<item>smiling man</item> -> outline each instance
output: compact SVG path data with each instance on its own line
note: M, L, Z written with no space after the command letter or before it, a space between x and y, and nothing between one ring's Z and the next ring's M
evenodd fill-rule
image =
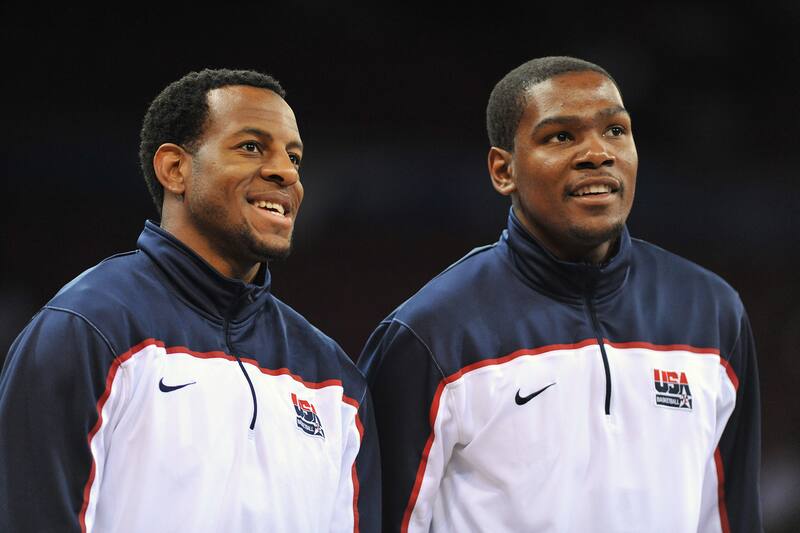
M142 127L140 157L145 180L161 216L160 225L147 221L136 251L109 258L69 283L35 316L13 344L0 380L0 531L105 531L279 532L378 531L380 496L377 444L365 381L340 347L270 293L269 261L289 256L292 232L304 195L299 172L304 150L295 117L277 80L253 71L206 70L191 73L166 88L151 104Z
M629 114L614 79L598 65L567 57L546 57L527 62L505 76L493 89L486 112L491 147L487 162L494 189L512 201L507 227L496 244L476 249L438 276L381 322L358 360L371 385L380 439L384 486L383 531L492 532L755 532L761 530L758 478L760 447L758 376L750 326L739 296L719 277L658 247L630 237L625 225L634 197L638 161Z

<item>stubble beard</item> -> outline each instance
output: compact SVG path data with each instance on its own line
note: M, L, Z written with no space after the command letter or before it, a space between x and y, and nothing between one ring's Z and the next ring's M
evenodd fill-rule
M288 244L284 247L273 246L259 239L251 228L245 224L241 224L236 229L239 234L239 240L242 244L242 248L250 251L252 257L261 262L281 261L287 259L291 252L292 244L291 235L288 240Z
M227 218L227 213L224 208L211 202L202 201L189 204L188 213L194 225L209 237L209 241L221 256L240 264L258 263L284 260L289 257L292 248L290 235L287 246L274 246L259 238L251 227L244 221L237 223L231 223Z
M599 228L590 223L570 225L567 229L567 233L574 243L579 243L587 249L596 248L608 243L613 250L625 226L630 210L630 205L627 210L618 214L618 218L609 224L601 224ZM624 184L621 184L618 193L624 200L626 193Z
M572 240L579 243L588 248L592 248L600 246L607 242L613 244L619 237L625 225L624 219L617 221L606 228L598 229L581 226L572 226L568 228L568 232Z

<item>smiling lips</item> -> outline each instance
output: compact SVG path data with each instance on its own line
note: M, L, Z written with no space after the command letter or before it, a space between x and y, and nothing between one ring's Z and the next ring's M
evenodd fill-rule
M285 209L281 204L273 202L260 200L255 201L249 202L256 207L267 210L273 213L277 214L281 216L285 216Z
M573 196L583 196L593 194L601 194L614 192L611 186L603 184L595 184L593 185L587 185L578 189L570 194Z
M568 194L572 197L580 197L590 198L599 196L603 197L607 195L619 192L621 188L620 182L612 177L595 177L582 180L584 183L578 183Z

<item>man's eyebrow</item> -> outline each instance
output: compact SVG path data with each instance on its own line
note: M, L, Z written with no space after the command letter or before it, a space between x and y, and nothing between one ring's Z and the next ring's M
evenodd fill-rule
M603 118L619 114L629 115L628 111L622 106L612 106L614 107L607 108L600 111L595 115L599 118Z
M535 135L536 133L545 128L552 125L565 125L563 126L573 125L580 122L580 118L573 115L563 115L561 116L549 117L542 120L535 126L532 133Z
M256 127L245 127L235 132L232 136L237 136L245 134L248 134L265 139L271 140L273 137L270 133L266 131ZM303 150L303 144L299 139L291 141L287 144L287 148L297 149L301 151Z
M564 115L562 116L548 117L539 122L534 128L533 134L548 126L554 125L566 125L564 126L574 125L582 120L580 117L573 115ZM629 115L628 111L623 106L614 106L598 111L595 115L595 119L604 118L620 114Z

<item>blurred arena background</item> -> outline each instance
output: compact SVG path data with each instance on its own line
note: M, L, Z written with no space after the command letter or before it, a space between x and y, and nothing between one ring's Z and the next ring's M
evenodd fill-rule
M306 145L303 176L306 193L290 260L273 266L273 291L339 342L355 358L377 322L428 280L473 247L495 241L505 223L509 204L491 189L486 168L485 105L494 82L523 61L541 55L573 55L599 63L616 76L632 116L640 160L637 197L629 224L632 234L672 250L722 275L740 292L751 317L759 350L763 409L763 499L767 532L800 531L800 410L796 388L800 380L800 323L798 127L800 100L795 79L800 59L800 3L760 2L754 8L665 2L601 5L590 11L554 6L502 7L495 2L470 11L404 7L333 8L317 1L282 8L266 4L225 4L206 11L197 4L106 8L100 11L74 7L49 8L5 3L2 8L2 194L0 258L0 362L24 323L68 280L108 255L133 248L145 218L156 216L137 166L138 132L147 103L167 84L191 70L207 67L252 68L273 74L285 85Z

